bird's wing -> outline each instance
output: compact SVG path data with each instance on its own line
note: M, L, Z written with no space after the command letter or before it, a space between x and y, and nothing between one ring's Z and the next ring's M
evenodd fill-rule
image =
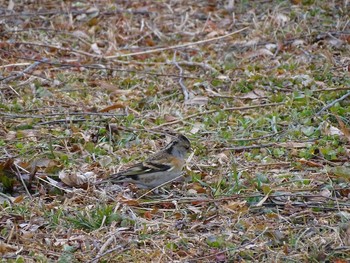
M163 164L163 163L144 161L146 162L140 163L139 163L131 167L124 171L119 173L120 174L130 176L134 175L151 173L165 171L169 170L172 166L169 164Z
M111 175L110 179L113 181L134 180L136 181L139 180L139 175L143 175L147 176L148 174L152 174L157 172L161 172L168 171L172 169L172 167L171 163L162 163L160 159L158 162L149 160L137 164L131 167L124 171Z
M164 172L171 172L173 173L177 171L182 169L184 161L179 159L172 156L162 151L152 155L143 162L135 165L123 171L116 174L112 174L107 180L111 180L111 181L116 183L121 182L131 182L136 183L140 182L141 177L145 179L149 177L150 181L154 174L158 174Z

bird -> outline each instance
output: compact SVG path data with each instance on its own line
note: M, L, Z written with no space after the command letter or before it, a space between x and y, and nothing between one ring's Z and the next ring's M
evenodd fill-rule
M182 170L185 164L186 155L191 151L191 144L188 138L181 134L178 134L165 148L151 155L144 161L134 165L124 171L111 175L105 180L115 183L130 183L134 184L141 189L151 189L167 183L178 177L182 174Z

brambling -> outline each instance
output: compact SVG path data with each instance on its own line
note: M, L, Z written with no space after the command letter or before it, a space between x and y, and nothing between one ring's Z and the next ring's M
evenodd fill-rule
M185 159L191 148L190 141L185 136L180 134L168 144L165 148L149 157L143 162L135 165L124 171L112 175L107 180L113 183L134 183L138 188L151 189L166 183L178 177L182 174L182 170L185 164Z

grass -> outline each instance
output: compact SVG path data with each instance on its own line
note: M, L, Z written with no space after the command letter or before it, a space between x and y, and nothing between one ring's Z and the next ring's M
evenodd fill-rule
M349 97L341 97L349 93L348 55L349 43L347 1L235 1L232 10L219 2L180 1L120 2L102 1L72 3L48 1L44 3L26 3L25 10L34 15L24 15L24 6L16 2L11 16L2 15L4 29L0 36L1 69L0 74L0 208L0 244L1 262L244 262L349 262L349 112ZM140 160L165 145L167 132L182 132L191 140L193 151L186 166L186 182L169 184L157 193L113 185L95 186L93 182ZM174 50L171 46L223 36L245 27L244 31L220 40L194 44ZM190 93L191 99L185 102L180 79ZM160 52L147 53L156 48L167 48ZM47 58L50 63L32 63ZM20 177L26 182L26 191Z

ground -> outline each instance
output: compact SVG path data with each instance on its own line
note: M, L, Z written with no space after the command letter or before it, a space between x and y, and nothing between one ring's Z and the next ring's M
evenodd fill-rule
M349 1L292 0L288 1L182 1L19 1L3 1L0 10L0 244L1 262L286 262L348 262L350 251L350 104L350 34ZM193 149L188 157L184 171L185 181L172 183L153 191L141 190L132 185L95 184L113 173L124 169L162 148L169 141L171 133L183 133L190 139Z

